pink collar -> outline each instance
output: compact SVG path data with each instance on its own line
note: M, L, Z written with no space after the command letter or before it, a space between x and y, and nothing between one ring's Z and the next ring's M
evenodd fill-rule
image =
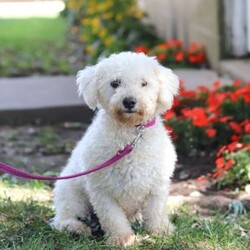
M52 176L45 176L33 174L23 171L19 169L0 162L0 171L19 177L27 179L46 180L62 180L74 178L89 174L97 171L107 167L117 162L124 157L132 152L137 143L142 136L145 128L148 128L154 126L156 122L156 118L153 118L153 119L144 124L140 125L136 127L137 132L137 136L136 137L131 143L126 145L123 149L118 150L116 154L112 157L106 161L101 164L82 172L76 174L65 176L58 176L60 177Z
M136 128L137 132L137 136L132 142L130 145L133 147L135 147L137 143L141 138L143 134L145 128L148 128L154 126L156 122L156 118L155 117L151 120L150 120L146 123L141 125L137 125Z
M156 118L155 117L151 120L150 120L146 123L142 125L138 125L141 126L144 128L148 128L154 126L156 122Z

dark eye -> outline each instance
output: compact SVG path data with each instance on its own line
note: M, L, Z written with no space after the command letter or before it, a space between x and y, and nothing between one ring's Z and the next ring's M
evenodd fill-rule
M142 88L143 87L147 86L148 83L145 81L144 80L141 84Z
M116 88L120 86L121 82L122 81L118 79L113 81L110 83L110 84L112 88Z

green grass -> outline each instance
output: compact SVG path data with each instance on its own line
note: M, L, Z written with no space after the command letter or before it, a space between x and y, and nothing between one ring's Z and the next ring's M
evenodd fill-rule
M66 250L70 249L74 250L79 249L87 250L104 249L118 249L116 248L107 248L103 238L87 238L83 236L78 236L65 232L58 232L50 228L48 222L54 215L50 200L40 200L35 197L32 201L30 198L22 199L16 197L15 201L9 198L2 192L3 188L1 186L0 197L0 249L20 249L18 250L55 249ZM175 234L171 236L152 238L152 240L146 241L134 246L128 249L142 249L147 250L154 249L189 250L206 249L245 250L249 249L250 243L250 214L243 215L232 221L226 220L223 216L218 214L209 218L205 218L200 216L191 214L187 211L181 211L171 217L176 227ZM36 195L44 189L49 189L45 186L37 187L36 183L19 185L2 182L6 184L6 188L12 188L12 194L18 189L32 189ZM139 229L140 234L145 235L145 233Z
M70 69L67 56L68 45L67 44L67 33L68 35L66 20L62 18L31 18L27 19L0 19L0 25L1 29L0 36L0 76L10 76L29 75L34 73L47 74L64 74L69 73Z
M1 29L1 37L0 44L12 41L11 42L16 45L20 42L22 47L23 46L29 47L29 45L25 44L27 40L40 43L49 41L53 41L58 38L59 40L64 39L64 35L66 34L67 29L65 24L65 20L61 18L29 18L27 19L0 19ZM14 40L18 39L18 41Z

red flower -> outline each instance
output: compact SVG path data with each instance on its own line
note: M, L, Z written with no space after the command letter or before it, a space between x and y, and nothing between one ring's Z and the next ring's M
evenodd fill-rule
M211 93L211 95L207 98L206 103L207 103L209 107L208 106L208 111L212 112L218 110L220 107L222 103L226 98L226 94L224 93Z
M193 43L195 42L191 43L188 49L189 52L191 53L195 53L203 50L203 46L197 43Z
M247 119L243 121L240 123L240 126L245 126L245 125L250 123L250 120Z
M243 98L246 103L250 103L250 84L245 84L244 87L238 89L235 93L238 97L243 97Z
M181 41L170 38L166 43L169 47L176 48L181 48L182 46L182 42Z
M225 122L230 121L228 120L232 120L232 117L230 116L224 116L226 117L221 117L219 120L219 121L224 123Z
M188 55L188 61L192 64L196 64L197 63L197 59L196 56L192 55Z
M170 125L165 125L165 129L169 132L172 132L173 131L172 127L168 126Z
M197 55L197 59L196 59L198 63L203 63L205 60L205 56L203 52L203 51L199 52Z
M174 140L178 137L177 136L173 131L173 130L169 125L165 125L165 128L170 135L173 140Z
M225 144L224 146L222 146L218 152L217 151L216 157L218 157L222 155L222 154L226 149L227 148Z
M224 169L222 168L218 170L213 174L212 173L212 178L216 178L220 176L224 171Z
M235 94L237 93L229 93L229 96L232 102L235 102L233 103L237 102L238 98L239 97Z
M235 80L232 85L235 87L239 87L241 83L241 81L239 80Z
M175 56L175 61L178 62L182 62L184 59L184 52L182 51L181 51L177 52L177 54Z
M203 86L199 86L196 88L203 92L207 92L205 93L209 92L209 89L207 87Z
M213 178L217 178L219 176L225 171L229 170L233 165L234 161L231 159L229 159L226 163L225 160L223 157L221 157L217 159L215 163L216 163L217 170L212 176Z
M213 85L215 89L218 89L220 87L221 83L218 79L217 81L214 82Z
M241 134L242 130L240 125L234 122L230 122L229 125L230 128L233 129L236 133Z
M145 46L138 46L133 50L138 53L142 52L146 54L148 53L149 49Z
M221 157L215 160L217 161L215 163L217 168L220 169L224 167L225 163L225 161L223 157Z
M228 145L227 146L228 150L231 152L233 152L237 147L241 145L242 144L240 144L236 141L234 142L233 142Z
M233 141L236 142L234 141L238 142L239 138L239 136L237 135L232 135L230 139L232 140L230 141Z
M167 57L168 56L164 53L161 53L157 55L157 58L160 62L166 59Z
M249 123L245 125L244 130L245 133L248 134L250 133L250 123Z
M208 119L210 123L214 123L218 121L218 116L219 118L220 114L219 112L215 112L211 114Z
M209 119L208 119L204 108L198 107L196 107L192 109L183 109L182 112L185 118L186 117L191 118L193 122L193 126L194 125L198 127L208 126L210 122L209 123Z
M172 107L174 108L179 106L180 105L180 101L176 98L175 97L173 103Z
M205 60L205 58L203 46L200 45L195 43L193 43L189 46L188 51L188 60L191 64L195 64L204 62Z
M215 137L215 136L217 132L215 129L206 129L205 132L206 135L211 138Z
M230 169L232 167L233 163L234 163L232 159L229 159L229 160L226 164L224 168L225 171L226 169L226 171Z
M166 112L165 113L163 116L164 119L167 120L171 119L171 118L175 117L175 112L173 110L169 110Z
M250 92L247 93L243 96L244 100L246 103L250 103Z
M195 96L195 91L189 90L184 90L184 89L180 91L180 96L184 97L191 98Z

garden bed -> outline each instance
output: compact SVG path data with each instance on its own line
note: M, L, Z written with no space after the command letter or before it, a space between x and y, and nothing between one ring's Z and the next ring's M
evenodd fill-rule
M65 165L72 150L81 137L88 125L80 123L65 123L52 126L22 126L16 127L2 126L0 129L0 161L19 167L30 172L49 175L58 175L60 171ZM180 154L178 156L178 161L173 180L173 185L171 194L186 197L190 196L195 190L205 194L210 193L210 199L218 195L214 181L206 180L200 181L198 177L213 173L215 164L215 155L205 156L203 154L191 156ZM236 194L234 189L226 188L222 193L220 190L220 195L235 198L240 194L245 194L239 192ZM11 177L3 174L2 179L7 179L15 183L23 183L24 181L15 177Z
M10 164L16 165L27 170L42 173L51 172L58 173L60 169L64 166L71 151L76 143L81 137L88 125L80 123L65 123L63 124L59 124L52 126L34 126L28 125L15 127L3 126L0 127L0 161L4 161ZM212 157L196 156L190 158L190 156L180 156L175 175L175 180L195 179L201 175L206 174L212 171L214 164Z

